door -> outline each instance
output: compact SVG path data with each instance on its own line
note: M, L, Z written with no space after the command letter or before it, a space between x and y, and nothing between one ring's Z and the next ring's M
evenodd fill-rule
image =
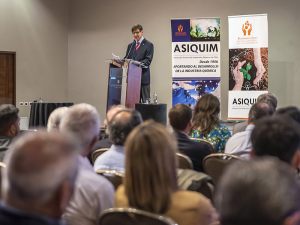
M16 57L16 53L14 52L6 52L0 51L0 104L14 104L15 106L16 100L16 93L15 89L16 85L16 78L15 74L16 68L16 63L15 61Z

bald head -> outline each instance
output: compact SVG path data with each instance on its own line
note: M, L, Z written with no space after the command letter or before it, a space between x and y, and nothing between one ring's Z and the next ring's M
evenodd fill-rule
M61 134L55 133L49 133L41 131L24 135L10 146L9 151L5 158L6 168L3 172L3 197L5 201L14 206L24 205L28 204L28 211L32 205L36 205L42 208L44 204L50 202L56 197L55 195L60 187L67 181L74 186L77 170L75 152L75 146L70 139Z
M73 136L78 142L80 146L81 150L81 154L85 156L88 155L94 144L98 139L99 132L100 128L100 118L96 108L91 105L85 103L81 103L70 107L66 115L62 118L60 126L60 130L69 134Z
M124 145L126 139L130 132L137 126L141 123L142 123L142 119L141 115L138 111L129 109L125 109L121 111L120 111L113 117L108 125L109 131L109 136L113 144L118 145Z

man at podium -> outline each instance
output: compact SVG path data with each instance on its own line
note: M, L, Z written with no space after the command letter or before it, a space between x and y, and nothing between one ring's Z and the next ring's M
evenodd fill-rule
M131 30L134 38L133 42L128 45L125 58L127 59L131 59L136 61L140 61L142 69L141 86L140 98L143 103L147 101L150 97L150 66L153 56L154 51L154 47L152 43L144 38L143 35L143 27L139 24L133 26Z

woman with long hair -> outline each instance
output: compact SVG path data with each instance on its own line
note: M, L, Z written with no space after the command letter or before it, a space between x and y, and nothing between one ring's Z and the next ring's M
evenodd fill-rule
M215 217L215 211L208 199L199 193L187 191L179 190L177 183L177 177L176 170L177 166L176 155L176 144L175 140L168 132L165 127L153 121L149 121L140 125L133 130L127 139L125 145L126 158L125 163L125 171L124 184L119 187L116 193L116 207L131 207L159 214L165 215L171 218L180 225L202 225L211 224Z
M222 152L224 149L227 141L231 135L230 131L225 125L221 125L219 119L220 108L220 104L219 99L215 96L211 94L206 94L201 97L198 101L194 109L193 124L191 135L192 138L197 138L206 140L213 144L214 147L217 152Z

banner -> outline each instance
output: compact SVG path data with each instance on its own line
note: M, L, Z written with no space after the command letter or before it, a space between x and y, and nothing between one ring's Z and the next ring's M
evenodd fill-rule
M257 15L250 15L232 16L228 17L229 23L229 80L228 115L228 119L247 119L250 107L256 102L257 97L261 94L268 92L268 23L266 14L261 14Z
M207 93L212 93L219 97L220 95L220 18L197 18L193 19L171 19L172 41L172 76L173 80L172 87L172 104L174 105L180 103L191 105L195 105L199 97Z

